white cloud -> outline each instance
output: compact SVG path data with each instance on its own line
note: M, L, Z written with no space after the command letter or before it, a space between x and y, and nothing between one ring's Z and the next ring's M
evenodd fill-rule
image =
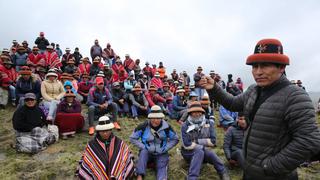
M288 77L294 79L301 79L308 90L320 91L320 82L318 68L320 64L317 44L320 40L320 26L317 22L320 17L320 6L318 1L280 1L212 1L208 0L198 1L172 1L166 0L158 1L136 0L138 1L122 0L115 1L107 0L78 1L70 0L42 1L38 0L22 1L0 1L2 9L0 13L1 29L0 48L8 47L13 39L20 41L27 40L31 46L40 31L44 31L49 40L60 44L62 48L68 47L73 48L78 46L83 54L88 56L90 47L96 37L104 48L108 41L123 58L124 53L128 53L134 58L139 58L144 62L157 63L162 60L169 71L175 68L181 71L186 69L191 75L198 65L202 65L206 73L213 69L220 73L225 78L228 73L233 73L235 78L240 75L248 87L253 81L249 66L245 65L246 57L252 53L256 42L262 38L271 37L279 38L283 42L285 53L291 58L291 65L287 68Z

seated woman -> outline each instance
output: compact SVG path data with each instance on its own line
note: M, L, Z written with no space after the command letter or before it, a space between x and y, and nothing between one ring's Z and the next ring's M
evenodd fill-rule
M155 179L159 180L168 179L167 173L169 161L169 155L168 151L174 147L178 143L179 139L177 134L172 128L164 119L165 116L159 106L155 105L151 107L151 111L148 116L148 120L141 124L137 126L134 131L130 137L130 142L139 148L139 159L138 159L136 172L138 176L137 179L140 180L146 175L147 162L152 162L156 164L157 178Z
M184 123L181 128L182 142L182 148L181 153L183 157L190 165L187 179L199 179L201 167L203 163L208 163L213 165L221 179L224 180L230 179L227 170L224 165L222 160L219 158L215 152L209 149L209 147L214 147L216 143L216 136L213 122L206 119L204 114L205 112L202 108L200 102L196 102L198 101L192 103L188 109L188 113L189 115L187 119Z
M62 139L67 139L68 134L69 135L73 138L77 130L81 130L83 128L84 122L84 118L81 114L81 105L79 101L75 100L75 95L72 90L67 90L65 94L64 99L59 104L57 109L57 113L55 123L59 128L59 131L62 136Z
M41 83L32 72L30 68L27 66L22 66L21 68L20 66L20 70L19 74L20 74L16 83L16 89L15 94L16 92L16 97L19 103L19 106L22 106L24 102L24 95L27 93L33 93L36 95L37 99L38 100L39 100L41 96L40 91L40 85Z
M24 99L25 103L14 112L13 119L13 127L16 131L15 130L16 140L16 152L32 153L33 154L43 150L49 145L54 143L58 138L58 134L56 133L49 132L47 128L46 118L44 114L41 110L36 104L36 95L33 93L26 93Z
M45 108L49 110L48 111L47 120L50 121L54 122L55 117L56 113L57 106L60 102L61 98L63 98L64 94L65 93L64 88L60 81L57 80L58 76L56 72L54 70L50 70L46 76L46 80L41 83L41 94L43 98L43 100L42 102Z
M66 91L71 90L76 97L76 100L80 102L84 101L83 100L83 97L77 93L77 91L73 85L74 84L70 81L68 80L64 82L64 90Z
M90 88L94 85L92 81L90 81L91 76L90 78L89 74L86 73L82 74L81 79L82 79L81 82L78 83L78 93L81 97L82 95L82 103L86 103Z
M80 161L79 166L76 172L76 176L80 179L132 179L134 169L133 156L127 144L111 132L114 127L114 125L107 116L103 116L99 118L99 122L95 129L97 133L93 139L89 141Z

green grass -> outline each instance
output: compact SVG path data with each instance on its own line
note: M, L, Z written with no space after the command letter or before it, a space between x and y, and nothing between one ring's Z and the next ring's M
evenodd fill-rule
M14 133L12 129L12 124L11 120L14 108L8 108L5 110L0 110L0 168L1 166L0 177L1 180L8 179L73 179L76 168L79 160L88 140L91 138L86 131L81 133L76 134L76 137L68 140L60 140L56 143L50 146L45 150L35 155L31 155L18 153L11 147L14 142ZM170 151L169 175L169 179L177 180L186 178L188 169L188 165L177 150L181 145L181 141L179 144ZM134 153L136 160L138 149L129 143L129 137L134 128L144 120L135 121L125 118L119 120L123 131L113 131L116 135L126 141L130 148ZM319 163L307 168L299 168L299 175L300 179L320 179L320 165ZM212 165L207 165L203 165L200 179L218 179L218 175ZM226 163L222 147L224 132L221 128L217 128L217 147L213 149ZM242 172L239 168L235 168L229 171L232 179L241 179ZM144 179L151 180L155 179L155 171L148 169L147 175ZM180 126L174 121L168 120L178 134L180 134ZM318 124L320 121L320 117L318 117Z

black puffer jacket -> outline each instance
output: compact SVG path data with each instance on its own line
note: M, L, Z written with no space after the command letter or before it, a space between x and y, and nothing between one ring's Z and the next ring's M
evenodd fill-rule
M225 92L217 85L213 89L208 91L209 95L211 96L226 108L232 111L243 111L249 126L246 131L243 146L243 150L246 161L244 173L251 179L268 180L279 179L288 179L294 175L298 166L320 150L320 134L316 124L314 107L307 93L299 87L293 85L289 85L279 90L261 104L254 117L253 120L249 120L249 116L252 111L258 95L258 87L255 85L250 86L246 92L235 97L231 96ZM272 88L289 81L284 75L270 87L261 91L261 95Z

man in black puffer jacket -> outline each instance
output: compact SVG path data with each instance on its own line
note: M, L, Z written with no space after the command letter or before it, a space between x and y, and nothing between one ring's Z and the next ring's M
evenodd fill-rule
M266 180L275 180L298 179L297 168L300 164L319 152L320 148L320 135L319 130L316 124L314 107L310 98L306 92L300 88L290 83L285 74L286 65L289 65L289 58L283 54L283 50L281 42L275 39L263 39L256 44L254 54L248 57L246 64L252 65L252 74L257 84L249 87L244 93L234 97L225 92L209 77L201 79L201 85L207 89L209 95L215 100L231 111L243 111L246 121L246 130L243 145L243 152L245 160L244 175L244 179L249 180L253 179Z

